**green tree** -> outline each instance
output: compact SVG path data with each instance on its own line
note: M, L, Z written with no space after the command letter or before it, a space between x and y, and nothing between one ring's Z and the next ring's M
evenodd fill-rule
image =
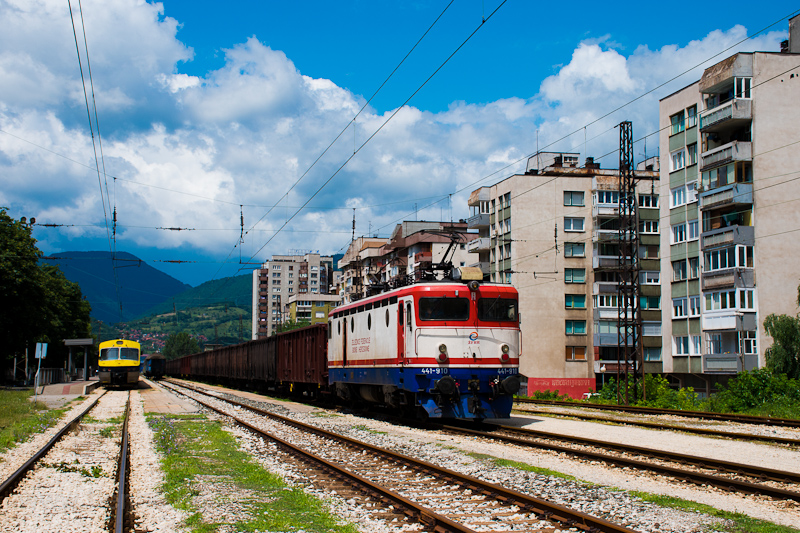
M167 360L175 359L182 356L200 352L200 348L196 340L189 336L185 331L170 335L166 340L164 349L162 353Z
M765 351L767 367L775 373L785 374L791 379L800 379L800 316L790 317L792 316L771 314L764 319L765 332L773 339L773 344ZM800 305L800 287L798 287L798 305Z
M31 349L34 342L47 342L51 344L48 350L48 364L58 365L63 359L67 351L61 340L68 338L82 338L90 336L90 305L82 296L79 286L67 280L56 266L40 264L41 252L36 246L30 225L11 219L5 208L0 208L0 302L0 334L3 340L3 347L0 353L0 366L6 366L13 355L24 353L26 347Z

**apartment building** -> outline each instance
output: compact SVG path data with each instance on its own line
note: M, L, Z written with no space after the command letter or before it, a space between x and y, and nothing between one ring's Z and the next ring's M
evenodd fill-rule
M420 281L426 272L430 272L433 266L440 263L449 248L451 248L451 261L454 267L467 266L476 260L477 254L468 252L468 244L478 236L473 233L467 233L467 221L456 222L426 221L406 221L396 225L389 239L363 238L356 239L350 246L339 264L339 268L343 270L344 288L343 294L345 303L367 296L371 291L387 289ZM458 233L456 244L451 247L450 233Z
M577 153L539 153L529 159L525 174L514 175L494 185L473 191L469 200L471 215L467 222L469 228L478 230L479 238L470 242L469 249L478 253L478 261L469 266L481 267L485 280L513 285L519 290L522 337L521 373L528 377L528 390L551 390L577 397L601 385L607 373L616 375L618 337L617 313L619 210L619 170L601 169L590 157L580 168ZM641 310L647 371L660 370L661 340L661 316L657 168L636 170L640 224Z
M287 307L292 296L305 296L329 294L333 277L333 258L328 256L321 256L317 253L307 253L300 255L276 255L262 264L261 268L253 270L252 338L256 339L272 335L280 324L289 318Z
M330 311L338 306L341 301L339 294L323 294L308 293L304 294L295 294L289 297L287 308L288 319L296 323L306 323L310 325L323 323L327 323L328 316Z
M797 314L797 287L800 282L800 242L793 232L800 229L800 184L796 180L800 157L795 144L800 136L800 16L790 20L790 38L781 52L738 53L706 69L700 80L660 100L660 150L669 179L661 184L661 218L664 227L661 238L663 272L662 293L671 299L671 312L665 313L663 331L665 352L662 369L682 385L707 389L740 371L763 367L770 340L762 325L768 314Z

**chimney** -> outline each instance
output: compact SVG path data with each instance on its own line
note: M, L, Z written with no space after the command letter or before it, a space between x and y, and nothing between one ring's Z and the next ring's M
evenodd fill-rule
M561 167L563 163L563 159L561 155L559 155L554 158L554 166L557 167Z
M800 15L796 15L791 19L789 21L789 28L788 51L790 53L800 53Z
M598 169L600 168L600 164L594 162L594 158L592 157L586 157L585 166L586 169Z

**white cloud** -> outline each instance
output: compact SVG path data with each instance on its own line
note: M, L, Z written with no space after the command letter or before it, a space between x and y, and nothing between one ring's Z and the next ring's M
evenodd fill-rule
M248 227L281 201L246 239L245 250L254 252L292 215L391 114L367 109L285 200L282 196L351 120L365 100L330 81L299 72L289 57L252 37L225 52L225 66L202 77L179 74L176 67L192 57L192 50L175 38L179 22L164 16L162 6L133 0L83 1L108 174L122 179L110 182L109 196L119 211L118 250L129 244L162 248L188 247L224 258L239 238L239 204L243 204ZM357 211L359 234L385 225L428 203L421 197L445 196L536 150L537 133L542 149L678 73L742 39L746 32L738 26L727 31L717 31L684 47L668 46L653 51L643 45L627 56L611 48L607 38L578 44L569 63L542 82L539 93L530 99L509 98L483 104L455 102L444 112L434 113L411 107L401 110L310 204L314 206L377 207ZM37 146L0 132L0 170L4 177L0 204L44 222L99 225L104 222L97 173L85 167L95 164L68 13L58 0L21 1L0 3L0 14L9 29L0 34L0 128ZM628 118L634 121L636 136L657 130L657 99L698 79L697 70L549 149L584 151L595 157L615 148L618 142L610 126ZM300 214L288 229L338 231L342 233L280 233L258 257L297 248L334 252L348 240L352 210L330 210ZM52 250L72 248L81 235L105 237L105 229L94 226L51 231L41 238ZM782 34L772 33L746 43L749 48L775 50ZM447 200L421 213L420 217L450 216ZM466 216L465 191L453 197L453 216ZM203 231L162 231L154 227L190 227ZM489 185L511 173L510 169L484 182Z

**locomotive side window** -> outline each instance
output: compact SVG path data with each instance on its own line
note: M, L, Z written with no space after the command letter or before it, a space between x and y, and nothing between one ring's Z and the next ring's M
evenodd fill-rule
M469 313L470 301L466 298L447 298L424 297L419 299L419 307L420 319L424 321L437 320L460 321L464 321L469 319Z
M389 310L387 309L385 313L385 316L386 326L389 327L390 319Z
M367 324L368 330L371 330L371 314L367 314Z
M342 321L338 321L338 327L337 332L340 336L341 334L341 327Z
M412 327L412 314L411 303L407 301L406 308L406 320L409 331Z
M404 320L404 308L401 304L399 307L398 314L398 322L399 324L403 324Z
M354 318L351 317L351 332L354 332Z
M483 298L478 301L478 319L482 321L518 322L518 317L517 300L497 297L498 298Z

